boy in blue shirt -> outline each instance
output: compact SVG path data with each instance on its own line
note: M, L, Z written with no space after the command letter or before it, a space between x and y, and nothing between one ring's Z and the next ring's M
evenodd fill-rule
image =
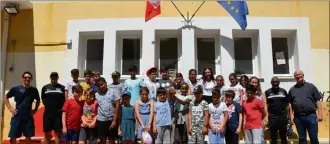
M231 90L226 90L224 96L225 94L225 98L228 112L228 121L226 126L225 139L226 143L233 144L238 144L239 142L239 135L241 130L242 122L242 113L240 104L238 102L234 101L235 93L235 92Z
M156 142L154 143L160 144L167 143L171 141L170 139L171 137L171 123L172 125L171 116L171 109L166 97L167 93L165 88L160 88L158 89L157 90L157 94L158 100L155 104L154 108L154 112L153 131L156 136Z

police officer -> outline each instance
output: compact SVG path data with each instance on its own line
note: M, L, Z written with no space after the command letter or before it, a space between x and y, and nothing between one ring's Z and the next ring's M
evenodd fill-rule
M280 81L278 77L274 77L271 79L271 83L272 87L265 92L266 97L267 99L269 124L268 124L270 132L271 140L271 144L277 144L277 133L279 132L282 144L287 144L287 140L286 135L287 131L288 117L290 121L291 109L289 102L289 98L286 90L282 88L279 87Z

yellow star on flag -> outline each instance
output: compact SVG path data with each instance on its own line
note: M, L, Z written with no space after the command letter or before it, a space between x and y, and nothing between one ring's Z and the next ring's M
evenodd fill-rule
M229 5L232 3L230 2L232 1L228 0L227 3Z
M239 13L239 11L236 7L236 11L234 12Z
M233 6L231 6L230 9L233 10L236 8Z

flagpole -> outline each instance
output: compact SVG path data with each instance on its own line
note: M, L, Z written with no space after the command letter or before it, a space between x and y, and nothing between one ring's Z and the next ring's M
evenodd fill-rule
M194 17L195 15L199 10L205 2L204 0L203 2L194 13L190 19L188 20L191 21Z
M187 20L182 13L178 8L174 2L172 0L171 2L180 14L185 21L185 22L189 22Z

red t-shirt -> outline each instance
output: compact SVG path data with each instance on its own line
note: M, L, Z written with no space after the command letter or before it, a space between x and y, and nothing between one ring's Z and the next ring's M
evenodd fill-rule
M67 129L70 130L80 130L81 120L82 113L82 109L83 103L81 102L79 102L74 99L70 99L66 100L62 109L63 112L66 112L66 121Z
M242 105L245 117L246 118L245 129L258 129L262 127L262 112L264 108L264 105L262 101L256 98L252 99L253 100L247 101L248 100L243 101Z

